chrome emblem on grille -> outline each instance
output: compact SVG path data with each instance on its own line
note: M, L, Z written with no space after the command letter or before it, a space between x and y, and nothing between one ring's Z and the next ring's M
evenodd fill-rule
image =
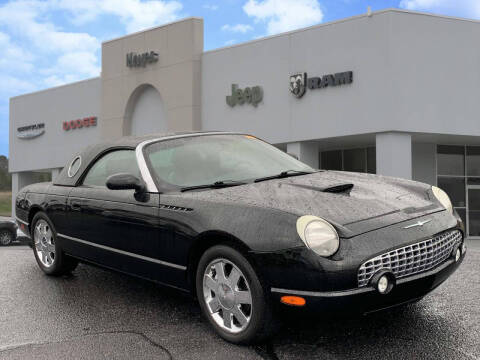
M431 219L426 219L428 220L421 221L417 221L417 222L404 227L402 228L407 229L415 227L422 226L427 223L431 221Z

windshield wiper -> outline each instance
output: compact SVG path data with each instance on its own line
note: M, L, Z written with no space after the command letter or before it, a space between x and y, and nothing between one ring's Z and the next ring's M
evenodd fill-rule
M254 183L268 180L284 178L294 176L298 176L303 175L312 174L317 171L311 171L291 170L287 170L278 174L270 176L258 178L253 181L256 182Z
M222 188L234 186L243 185L247 183L245 182L229 180L225 180L223 181L217 181L213 183L209 184L198 185L185 187L181 188L181 192L182 192L199 189L218 188Z

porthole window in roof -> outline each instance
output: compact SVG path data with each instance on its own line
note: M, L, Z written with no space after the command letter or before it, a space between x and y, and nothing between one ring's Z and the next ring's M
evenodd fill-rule
M68 169L68 176L70 177L74 177L78 171L81 165L81 157L79 156L77 156L71 163Z

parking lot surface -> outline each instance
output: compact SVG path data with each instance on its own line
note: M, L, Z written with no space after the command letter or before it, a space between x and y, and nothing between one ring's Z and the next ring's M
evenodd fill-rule
M289 318L278 334L268 344L246 347L229 344L215 335L203 318L195 301L176 292L142 280L81 264L72 276L59 278L46 277L38 268L30 248L26 246L13 246L0 248L0 359L196 359L446 359L480 359L480 246L475 243L469 247L467 257L459 270L445 283L417 304L365 316L306 316Z

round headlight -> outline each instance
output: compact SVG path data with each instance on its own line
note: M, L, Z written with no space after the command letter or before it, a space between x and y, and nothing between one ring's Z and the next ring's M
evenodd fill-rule
M432 186L432 191L434 195L437 199L445 208L448 212L453 213L453 207L450 199L448 195L441 189L435 186Z
M301 239L304 241L305 245L319 255L326 257L333 255L338 250L339 244L339 237L334 227L329 223L323 219L312 215L301 216L297 221L297 231Z

